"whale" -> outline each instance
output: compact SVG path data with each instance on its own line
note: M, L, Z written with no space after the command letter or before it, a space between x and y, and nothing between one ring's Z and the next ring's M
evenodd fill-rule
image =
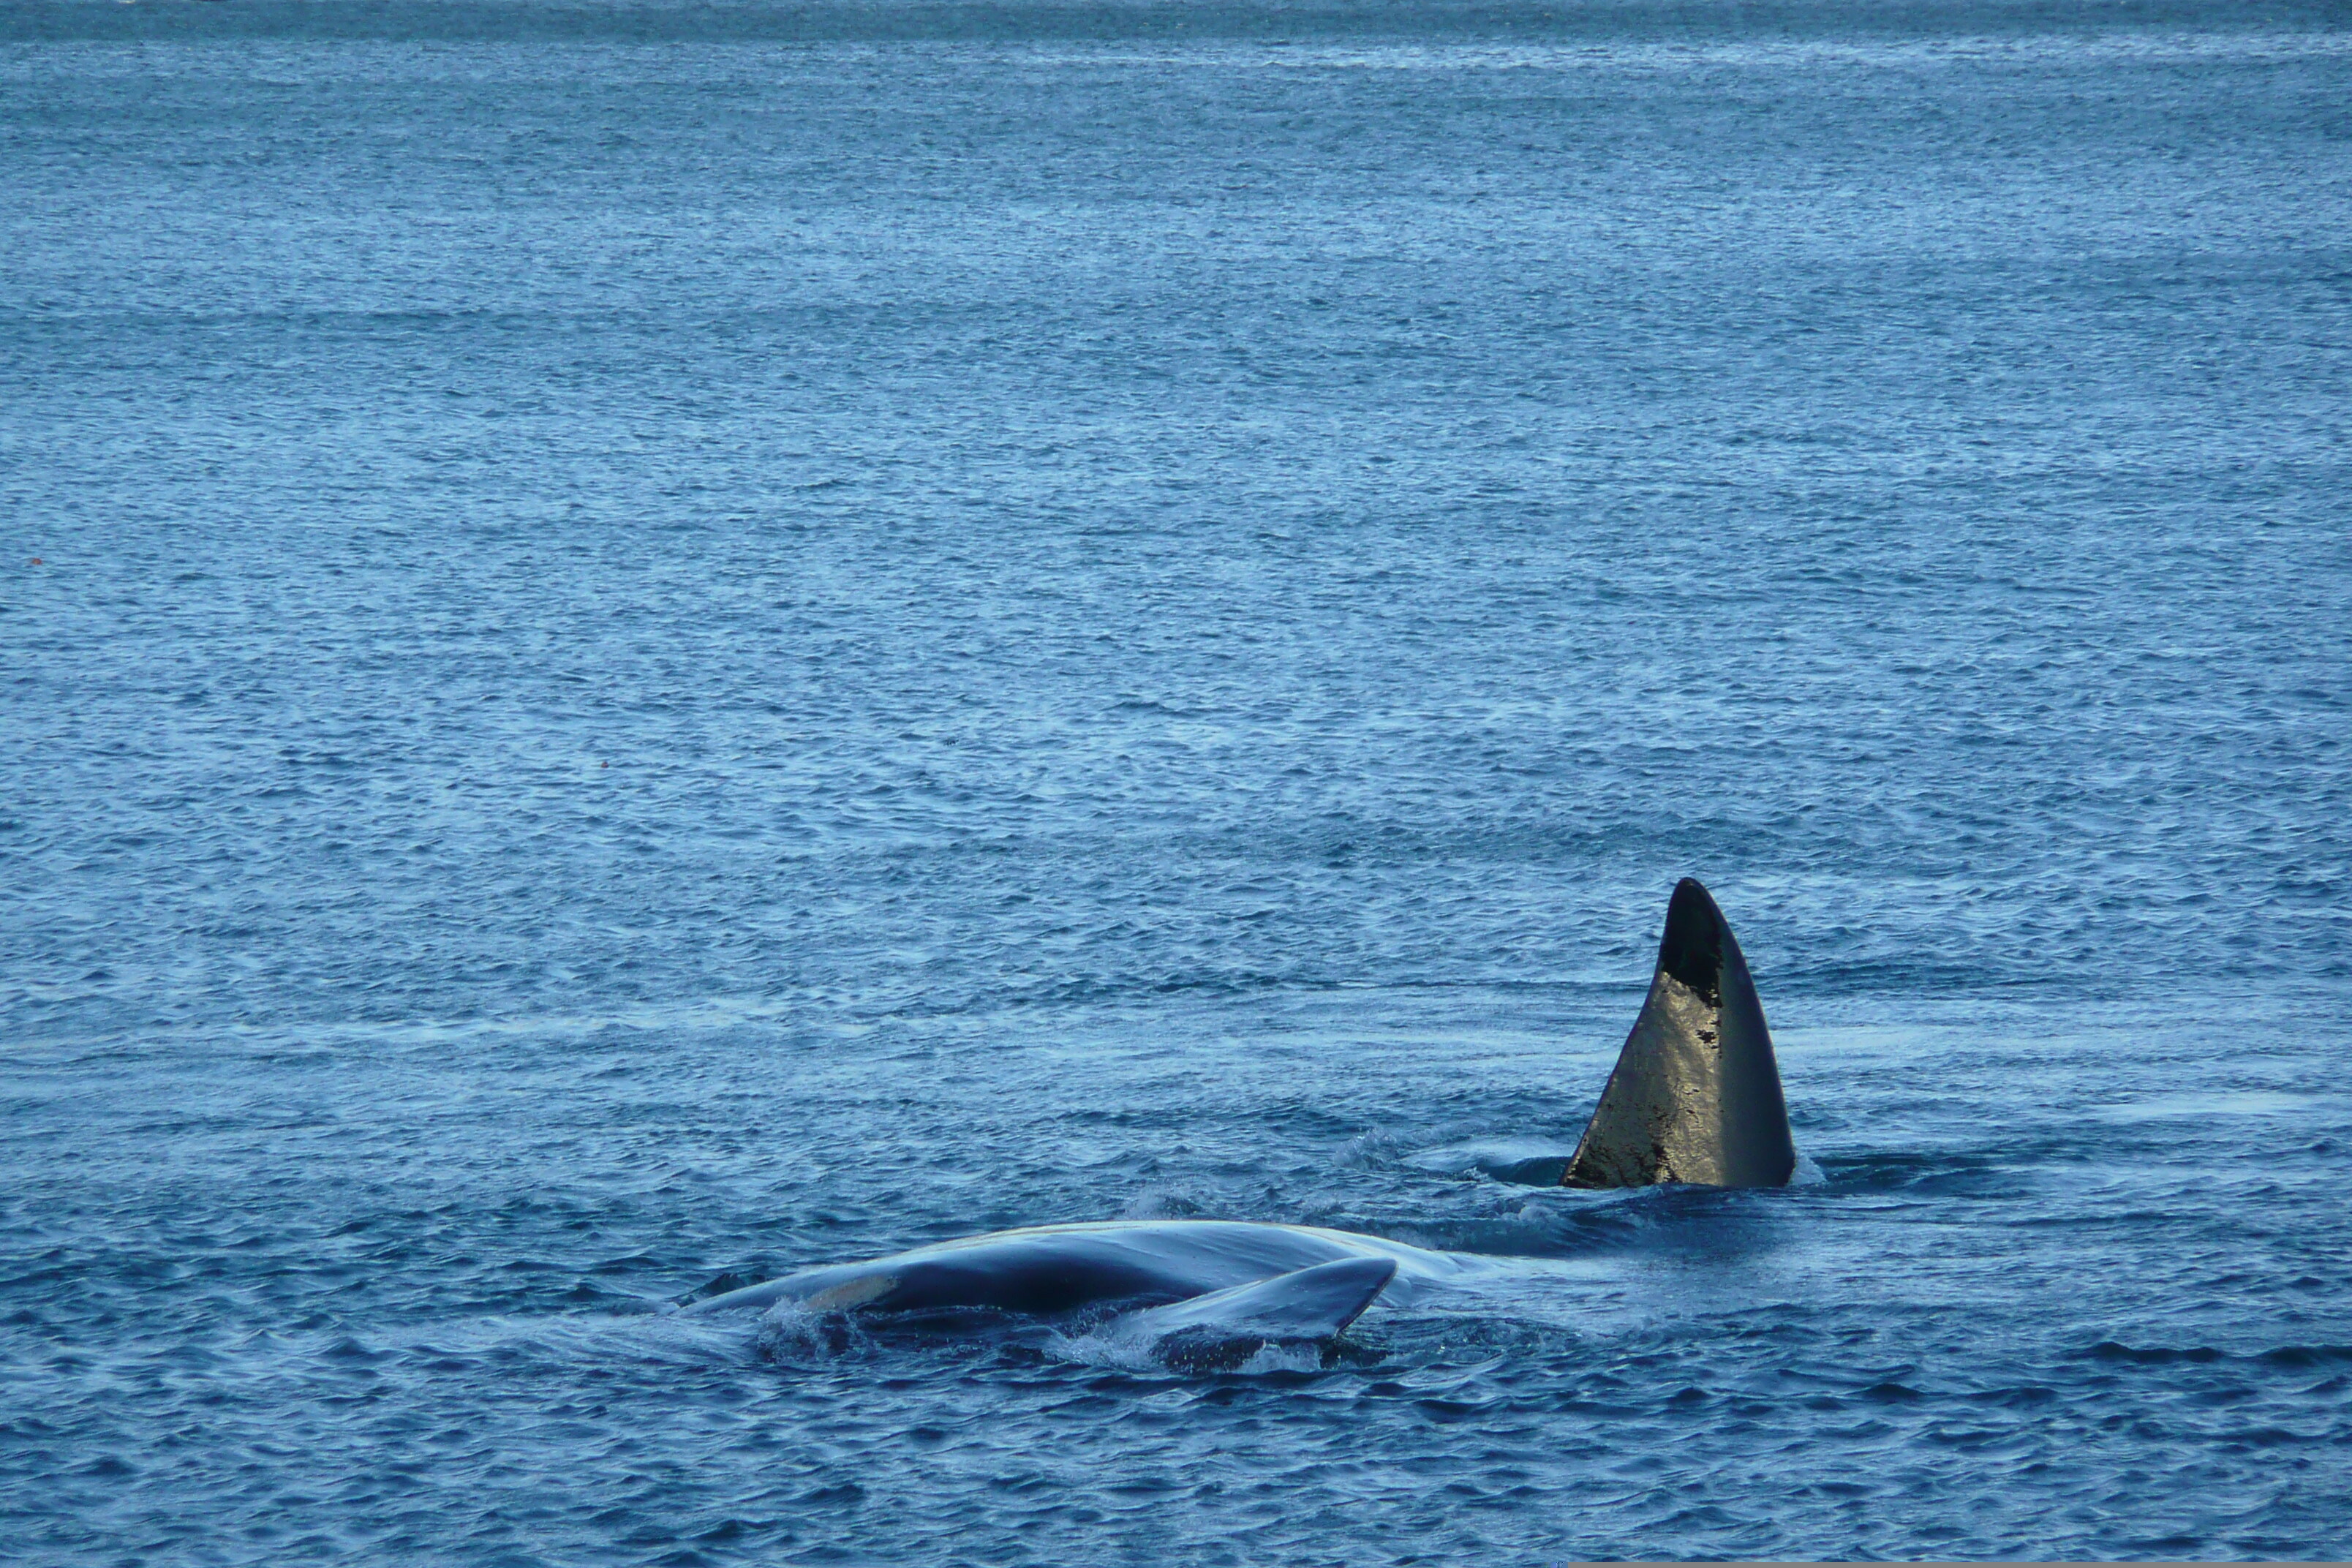
M1472 1259L1369 1235L1288 1224L1210 1218L1051 1224L962 1238L860 1261L809 1267L774 1279L707 1291L677 1310L692 1313L836 1314L916 1329L1014 1320L1108 1324L1176 1370L1231 1370L1265 1347L1331 1347L1377 1300L1397 1300L1476 1269ZM1673 889L1646 998L1559 1184L1589 1189L1668 1184L1728 1188L1784 1186L1794 1177L1796 1155L1769 1031L1743 954L1717 903L1699 881L1685 877Z
M1402 1276L1407 1300L1418 1285L1456 1278L1473 1266L1466 1260L1384 1238L1312 1226L1224 1220L1073 1222L1018 1229L940 1243L866 1261L817 1267L693 1301L682 1310L700 1315L759 1310L776 1319L841 1313L898 1329L959 1331L1013 1319L1081 1324L1090 1318L1165 1365L1184 1370L1230 1369L1266 1347L1326 1349Z

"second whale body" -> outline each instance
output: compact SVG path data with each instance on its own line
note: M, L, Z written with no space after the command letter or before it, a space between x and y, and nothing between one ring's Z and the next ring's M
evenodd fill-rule
M1125 1310L1120 1337L1141 1337L1157 1360L1196 1371L1234 1365L1263 1346L1322 1345L1333 1340L1401 1275L1415 1282L1451 1277L1465 1266L1446 1255L1371 1237L1306 1226L1209 1219L1071 1224L1027 1228L956 1240L862 1262L815 1268L709 1298L686 1309L698 1313L752 1310L852 1314L911 1326L960 1326L977 1314L1064 1320L1113 1304Z
M864 1261L817 1267L707 1298L684 1310L697 1313L790 1310L910 1321L952 1321L976 1312L1049 1320L1116 1309L1164 1363L1188 1370L1234 1366L1261 1345L1328 1344L1380 1296L1461 1273L1468 1260L1379 1237L1308 1226L1214 1219L1062 1224L977 1236ZM1797 1164L1769 1032L1743 955L1715 900L1696 879L1683 879L1673 893L1648 994L1561 1181L1572 1187L1623 1187L1671 1183L1727 1187L1786 1185Z

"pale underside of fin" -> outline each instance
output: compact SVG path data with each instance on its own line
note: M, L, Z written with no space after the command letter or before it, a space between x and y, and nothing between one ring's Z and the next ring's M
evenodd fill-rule
M1698 881L1685 878L1673 895L1650 992L1562 1182L1577 1187L1620 1187L1674 1182L1728 1187L1784 1185L1793 1176L1795 1154L1769 1029L1743 955L1717 906Z

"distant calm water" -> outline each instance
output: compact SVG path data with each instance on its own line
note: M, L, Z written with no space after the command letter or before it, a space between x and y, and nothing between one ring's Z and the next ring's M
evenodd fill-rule
M0 1556L52 1563L1529 1563L1597 1556L2334 1556L2352 1554L2352 23L2339 8L1806 5L16 5L0 37ZM659 1315L696 1285L1025 1222L1188 1214L1325 1224L1530 1262L1433 1303L1374 1309L1335 1370L1186 1378L1033 1337L799 1346ZM1668 889L1703 877L1738 929L1774 1020L1809 1184L1780 1193L1563 1193L1496 1174L1572 1144L1639 1000Z

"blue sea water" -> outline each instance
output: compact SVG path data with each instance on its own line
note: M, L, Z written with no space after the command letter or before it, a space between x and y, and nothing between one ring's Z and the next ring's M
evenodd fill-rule
M1113 4L31 4L0 19L0 1556L37 1563L1530 1563L1601 1556L2343 1556L2352 1552L2352 939L2346 824L2352 794L2352 17L2328 5ZM784 1343L663 1314L694 1287L1013 1225L1126 1215L1305 1221L1525 1262L1469 1290L1367 1314L1335 1367L1191 1377L1020 1337ZM1667 891L1686 873L1714 889L1759 979L1811 1183L1780 1192L1573 1192L1506 1179L1572 1146L1641 996Z

